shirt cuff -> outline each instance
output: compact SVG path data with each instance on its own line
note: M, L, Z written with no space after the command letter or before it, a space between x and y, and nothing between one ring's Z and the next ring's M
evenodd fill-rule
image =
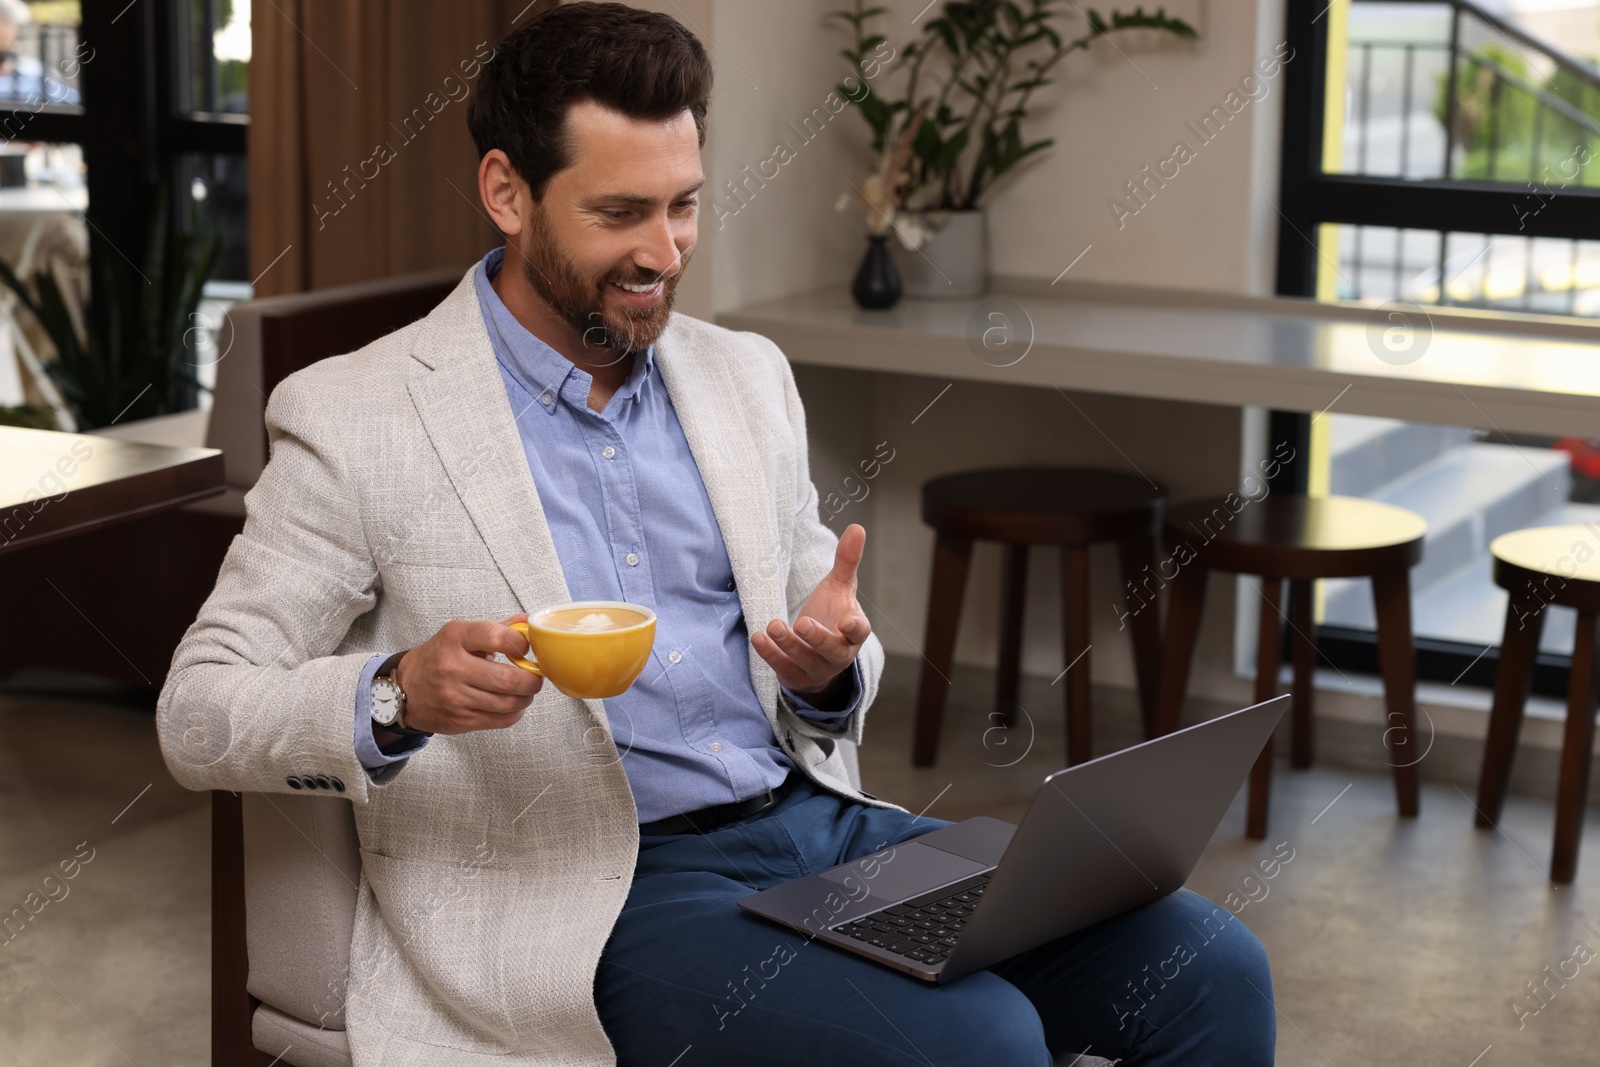
M782 690L794 705L796 713L812 721L826 724L841 721L857 710L863 691L863 684L858 660L853 660L849 672L849 687L844 696L845 706L838 709L819 709L804 697L786 688Z
M381 771L385 766L402 761L426 745L429 738L424 735L408 735L390 744L386 749L379 747L373 735L373 723L370 710L370 687L378 669L391 653L379 653L369 658L358 680L355 703L355 752L360 763L370 773Z

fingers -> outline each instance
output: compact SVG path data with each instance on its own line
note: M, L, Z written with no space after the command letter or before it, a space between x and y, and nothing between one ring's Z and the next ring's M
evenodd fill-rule
M772 620L761 635L770 641L802 670L811 673L819 672L829 667L840 655L839 649L842 643L837 637L825 635L826 628L807 617L797 621L818 644L799 636L795 630L779 619Z
M802 615L792 628L784 627L780 619L773 621L796 644L812 649L826 660L836 664L847 664L857 653L861 645L871 633L870 622L858 611L847 613L834 630L809 616ZM773 625L769 623L768 632L773 634ZM784 645L786 651L794 652Z
M474 655L462 654L455 661L443 660L439 665L434 684L442 716L441 729L435 732L460 733L477 730L506 728L519 721L542 686L543 679L513 666L491 662Z
M525 638L506 624L483 621L462 621L458 638L460 651L467 654L443 658L438 667L442 682L454 682L480 694L462 693L469 706L491 711L506 702L489 699L504 696L522 699L524 704L541 690L543 682L541 677L512 664L497 662L491 658L496 652L511 658L525 658L531 650ZM515 615L506 622L521 620Z
M829 577L854 587L858 568L864 553L865 530L860 524L852 523L841 533L836 549L834 564Z
M752 635L752 643L758 653L773 669L781 686L793 690L807 688L813 684L810 675L796 664L770 637L766 632L758 631Z
M405 653L397 669L398 679L407 696L406 720L409 725L434 733L459 734L477 730L505 728L518 722L543 684L543 678L493 658L496 654L520 658L528 652L528 642L507 624L526 618L521 612L500 623L480 620L454 620L444 624L429 640Z
M825 684L850 665L871 630L869 621L857 611L845 616L838 632L807 616L801 616L792 629L780 619L773 619L764 630L755 632L750 640L757 651L774 669L783 685L791 689L800 689Z
M853 612L838 624L838 632L841 638L852 647L857 648L863 644L872 631L870 622L865 615L859 612Z
M523 658L529 650L528 642L519 632L510 628L509 622L525 620L524 616L514 616L503 623L484 621L462 621L451 625L459 626L458 637L462 648L471 653L491 656L496 653L511 657Z

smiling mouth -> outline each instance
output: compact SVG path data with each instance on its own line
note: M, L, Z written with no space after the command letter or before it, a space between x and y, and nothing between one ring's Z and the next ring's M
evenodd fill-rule
M614 281L607 283L628 293L636 295L648 295L658 292L664 284L664 279L659 279L653 283L646 285L641 285L634 283L619 283Z

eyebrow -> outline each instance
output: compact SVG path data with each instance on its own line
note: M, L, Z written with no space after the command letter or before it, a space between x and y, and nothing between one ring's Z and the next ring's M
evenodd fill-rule
M601 194L584 200L584 206L597 206L603 204L623 204L631 206L647 207L656 203L653 198L636 194L613 193ZM703 176L701 179L671 198L675 200L699 191L704 185L706 180Z

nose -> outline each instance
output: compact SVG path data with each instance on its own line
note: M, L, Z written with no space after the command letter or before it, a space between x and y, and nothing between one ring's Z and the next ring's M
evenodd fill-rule
M681 254L676 242L674 230L668 218L661 214L642 237L640 247L635 251L634 260L635 266L657 278L674 273L678 268Z

